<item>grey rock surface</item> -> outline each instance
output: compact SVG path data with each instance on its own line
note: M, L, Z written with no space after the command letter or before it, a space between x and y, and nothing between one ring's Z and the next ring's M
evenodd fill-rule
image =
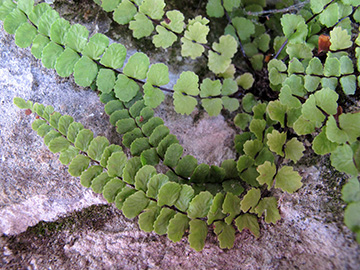
M343 225L343 209L345 205L340 198L341 187L346 177L329 169L329 162L326 157L314 162L312 157L305 157L297 169L303 177L304 187L292 195L280 193L275 194L280 200L281 221L274 225L261 222L261 235L258 240L247 231L237 234L234 248L230 250L220 250L213 232L209 232L204 250L197 253L189 247L186 238L174 244L164 236L143 232L139 229L136 220L128 220L112 205L107 204L103 197L81 186L78 178L70 177L65 166L58 161L58 156L51 153L31 128L31 118L12 104L12 99L16 96L53 106L62 113L68 114L98 135L106 136L113 144L119 142L120 138L111 125L95 92L77 86L71 78L60 78L55 71L44 68L41 63L32 56L29 49L19 49L14 42L14 37L5 33L0 23L0 100L0 234L0 268L7 269L228 269L360 269L360 249L354 239L354 235ZM163 119L173 134L177 135L186 152L193 155L201 162L219 165L222 160L235 157L232 140L236 132L222 115L211 119L199 109L189 116L176 115L172 107L171 97L167 97L166 102L155 112ZM71 1L61 9L62 15L75 22L82 21L93 32L107 32L110 27L107 15L100 12L96 6L85 1L78 7ZM91 10L88 21L81 17L87 10ZM130 51L135 47L125 44ZM76 16L71 16L75 10L79 10ZM179 74L173 73L171 77L176 78Z

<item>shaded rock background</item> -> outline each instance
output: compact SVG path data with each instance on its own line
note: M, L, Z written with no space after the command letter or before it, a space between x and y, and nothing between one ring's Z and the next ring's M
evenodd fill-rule
M280 199L281 220L275 226L261 222L261 236L257 240L247 231L237 234L234 248L230 250L221 250L213 233L209 232L204 250L197 253L189 247L186 238L174 244L164 236L140 231L136 220L128 220L114 206L109 204L99 195L81 186L78 179L70 176L67 170L47 148L31 128L31 116L27 116L12 104L12 99L16 96L53 106L63 114L68 114L98 135L106 136L112 143L120 142L120 138L109 123L100 101L94 92L77 86L71 78L60 78L55 71L46 69L31 54L29 49L19 49L14 42L14 37L4 31L1 23L0 32L0 105L0 234L0 267L4 269L149 269L346 269L360 269L360 248L354 240L354 236L343 223L343 209L345 205L340 198L341 187L346 182L346 176L331 170L327 156L320 159L310 156L304 157L297 168L303 177L304 187L295 194L275 193ZM165 103L155 112L163 119L173 134L177 135L186 152L193 155L201 162L219 165L222 160L235 157L232 147L232 140L236 132L227 117L219 116L212 119L199 109L189 116L176 115L172 107L172 99L168 97ZM127 30L110 27L111 20L91 1L68 1L66 5L55 1L55 6L61 15L74 22L81 22L92 32L108 33L112 37L119 37L122 43L131 51L146 46L121 35ZM192 69L191 64L182 59L175 59L177 64L171 76L173 84L180 70ZM150 48L152 62L166 62L169 55Z

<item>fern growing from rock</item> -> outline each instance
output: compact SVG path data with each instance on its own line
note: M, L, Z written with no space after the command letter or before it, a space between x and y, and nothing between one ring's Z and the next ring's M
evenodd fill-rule
M270 191L278 189L292 194L302 187L301 176L293 167L307 150L304 145L304 136L311 136L311 147L317 155L330 154L331 163L337 170L354 176L344 188L344 200L350 204L345 211L345 223L359 235L359 203L358 176L360 169L360 113L344 109L339 100L357 100L360 81L359 70L360 41L357 29L360 19L359 3L355 0L311 2L302 8L298 15L290 14L275 16L264 26L256 14L266 8L265 0L250 6L249 1L209 1L207 5L208 16L224 17L228 24L218 41L209 46L207 40L209 19L199 16L189 20L186 26L181 11L164 11L164 0L124 1L96 1L105 11L113 12L114 20L122 24L128 24L136 39L151 35L156 27L157 34L153 36L154 46L167 48L180 39L182 56L195 59L207 53L208 67L213 74L211 78L201 78L191 70L182 72L172 90L166 87L169 82L168 67L162 63L151 64L146 52L138 52L127 58L126 48L120 43L111 43L105 35L97 33L90 37L87 29L79 24L71 25L46 3L35 5L31 0L1 0L0 5L0 19L4 21L4 29L15 36L15 43L22 48L31 47L32 54L48 68L53 69L62 77L74 76L75 82L82 87L89 87L98 92L110 122L122 136L122 146L112 144L104 137L94 137L92 132L69 116L55 112L52 106L45 106L18 98L13 99L17 106L35 113L39 117L31 125L53 153L60 152L60 162L69 165L69 174L80 178L81 184L103 194L108 202L114 202L127 218L137 217L142 230L166 235L174 242L178 241L188 232L189 245L196 250L203 249L209 225L213 225L221 248L231 248L234 243L236 231L250 230L256 238L260 235L258 219L264 216L265 222L275 224L280 218L277 199ZM238 112L233 122L243 131L235 137L235 147L239 157L235 160L224 160L220 166L201 164L192 155L183 155L183 149L175 135L171 134L161 118L154 116L154 109L164 101L165 91L172 94L176 112L189 115L199 103L211 117L217 115L224 109ZM268 72L269 90L276 98L261 99L253 82L261 77L262 72ZM318 34L329 33L329 45L321 49L327 51L316 55ZM159 165L164 165L166 173L158 173ZM131 157L126 156L122 147L129 148ZM271 54L273 59L264 59ZM281 26L281 31L274 26Z

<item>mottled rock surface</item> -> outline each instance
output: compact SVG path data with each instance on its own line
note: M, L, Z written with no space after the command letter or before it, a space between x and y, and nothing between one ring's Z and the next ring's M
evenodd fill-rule
M105 136L113 143L119 142L120 138L110 124L97 95L92 90L79 87L74 83L73 78L64 79L57 76L55 71L46 69L31 55L30 50L16 47L13 36L6 34L0 23L0 87L1 91L0 120L0 231L0 268L7 269L225 269L360 269L360 249L354 239L354 235L343 225L343 209L345 205L340 198L340 191L346 177L329 169L329 162L326 157L316 160L310 156L303 158L297 168L303 177L304 187L293 195L278 193L282 218L276 225L261 222L261 236L257 240L247 231L237 235L234 248L230 250L221 250L213 233L209 232L204 250L200 253L192 250L185 239L174 244L164 236L139 231L136 220L128 220L114 206L109 204L100 196L81 186L78 178L71 177L67 172L67 168L58 161L57 156L51 153L31 128L31 116L27 116L12 104L12 99L16 96L53 106L62 113L71 115L97 135ZM179 116L173 110L170 96L155 113L163 118L173 134L177 135L186 152L193 155L201 162L219 165L222 160L235 157L232 147L232 140L236 132L222 115L212 119L199 109L189 116ZM110 28L110 19L89 1L84 1L78 5L70 1L59 9L62 15L74 22L82 22L93 32L107 32ZM128 49L135 49L134 45L125 43ZM167 56L161 55L156 58L158 62ZM170 76L175 79L179 74L175 72ZM184 70L190 67L183 65ZM62 5L55 3L57 8Z

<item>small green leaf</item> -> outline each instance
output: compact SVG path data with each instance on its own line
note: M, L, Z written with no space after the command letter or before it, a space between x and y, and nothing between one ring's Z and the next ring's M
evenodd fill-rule
M173 206L178 199L180 195L180 192L182 188L180 184L173 182L167 182L161 187L158 193L158 205L161 206L165 205L172 206Z
M138 12L136 7L133 3L128 0L122 0L120 4L115 10L113 14L113 20L122 25L128 24L134 17Z
M308 74L323 75L323 66L319 58L315 57L311 59L306 69L306 73Z
M69 48L66 48L62 53L57 59L56 61L55 68L57 72L60 77L68 77L74 72L74 68L75 64L79 61L80 57L76 52Z
M206 223L204 221L196 219L194 219L189 222L190 228L190 230L188 240L190 244L190 247L197 251L201 251L204 247L207 234L208 230Z
M84 171L88 168L90 160L89 158L84 156L80 154L76 156L71 162L68 169L69 172L72 176L77 177L81 175L83 171Z
M251 115L250 115L246 113L240 113L236 115L234 119L234 124L240 128L241 130L245 130L247 127L252 118Z
M180 241L183 236L185 232L189 227L189 219L186 215L179 213L177 213L170 221L167 229L167 233L168 237L171 241L176 242Z
M136 190L131 187L127 186L125 186L117 195L115 198L115 206L119 209L121 210L123 206L125 200L130 196L136 192Z
M110 12L114 10L117 7L121 1L122 0L101 0L101 6L106 12Z
M69 147L70 143L66 138L62 137L58 137L51 140L48 146L50 151L53 153L55 153L66 150Z
M100 166L95 166L97 165L89 167L86 171L85 171L81 174L80 179L81 184L85 187L90 187L92 183L93 180L101 174L103 174L102 173L104 174L100 177L108 177L106 172L103 172L103 168ZM78 149L77 152L79 152Z
M105 52L101 58L100 63L105 66L108 67L115 69L119 69L123 66L126 56L126 49L122 44L118 43L112 43L105 51Z
M265 222L267 223L271 223L276 224L277 221L281 219L278 208L277 203L277 199L274 197L268 197L261 199L261 200L258 205L255 209L255 212L260 218L262 214L265 214Z
M340 18L340 14L339 7L338 3L332 3L322 12L320 13L319 18L320 22L329 28L333 26L337 23Z
M250 212L256 207L261 197L261 194L260 189L254 188L253 188L247 192L240 204L241 206L240 210L241 209L244 213L250 210Z
M115 176L122 177L123 175L123 171L128 160L126 156L122 151L118 151L118 152L111 153L113 154L108 158L107 162L107 166L108 174L110 177L117 177Z
M358 234L360 233L359 229L360 225L360 201L349 204L346 208L344 214L344 221L347 227L352 231L357 233ZM356 238L359 239L359 237Z
M293 126L295 132L299 135L303 135L310 134L315 131L315 123L306 119L302 116L300 116L295 122Z
M147 191L147 186L150 179L155 175L156 175L156 170L153 166L147 165L144 166L138 170L135 176L135 187L137 190L141 190L145 192Z
M256 237L258 238L260 235L260 230L258 220L256 217L256 216L246 213L242 215L235 219L235 223L239 231L242 232L243 229L249 229L252 234Z
M17 9L15 9L7 15L3 23L4 30L8 33L11 34L15 34L16 30L18 29L20 25L27 22L27 19L24 13L20 10L16 8Z
M298 172L294 171L292 167L288 166L283 166L277 173L275 177L275 188L279 188L289 193L292 193L299 189L302 185L301 181L302 177L300 176Z
M223 55L220 55L214 52L210 51L209 50L208 57L208 68L216 74L224 73L227 70L231 63L231 58L229 58Z
M76 137L74 145L79 149L86 152L87 151L90 144L93 139L93 133L91 130L85 129L81 129Z
M50 142L54 139L61 136L61 134L55 130L49 130L51 131L47 133L44 137L44 142L46 146L49 146ZM67 148L64 149L64 150L65 151Z
M85 87L90 86L96 77L98 72L98 68L96 63L92 61L89 57L85 56L82 56L80 60L75 64L74 69L74 78L76 83L81 86Z
M122 209L124 216L130 219L134 218L138 215L146 208L150 201L146 196L144 192L142 191L138 191L128 197L123 204Z
M232 19L232 22L237 32L237 33L241 40L247 40L251 35L255 33L255 27L254 23L250 20L243 17L236 17Z
M191 42L194 41L198 43L206 44L207 43L207 39L206 38L209 31L210 30L209 27L199 22L194 22L193 24L189 24L187 30L185 31L184 38Z
M142 4L140 6L140 12L141 12L147 15L151 18L155 20L157 20L161 19L164 13L164 9L165 5L164 0L143 0Z
M85 26L78 24L73 24L67 32L65 45L69 47L78 52L81 52L84 48L88 41L89 32Z
M305 150L303 143L302 143L295 138L293 138L285 144L285 157L286 159L290 159L294 162L296 163L303 155L303 153Z
M349 204L350 203L360 201L360 183L357 177L353 177L348 180L348 182L343 186L342 191L342 198L345 202Z
M171 30L176 33L181 33L184 29L184 16L180 11L176 10L173 10L166 12L166 17L170 22L165 21L161 23L163 26Z
M313 149L316 154L320 155L324 155L329 153L336 149L336 147L339 145L336 143L332 142L327 138L326 133L326 127L323 127L322 132L318 135L317 135L313 141L312 146Z
M103 68L99 70L97 77L96 84L99 90L104 93L109 93L114 89L115 83L115 72L109 69L105 69Z
M33 10L34 6L34 0L19 0L17 4L18 8L28 15L29 15L29 13ZM2 4L4 4L3 2Z
M168 84L169 82L169 75L168 66L162 63L159 63L151 65L147 75L147 82L153 85L159 86Z
M139 219L138 221L140 229L146 232L151 232L154 228L154 223L160 212L160 210L161 208L157 206L155 202L151 201L150 202L147 208L139 215Z
M61 117L58 122L59 130L59 132L61 128L64 133L63 134L67 136L68 140L74 143L79 132L81 130L84 128L82 124L80 123L75 122L71 121L73 119L71 118L65 118Z
M44 49L50 41L48 38L40 34L38 34L33 41L31 49L31 53L33 54L35 58L40 59L42 58L42 54Z
M263 143L259 140L258 139L254 140L249 140L244 144L243 149L245 154L253 159L257 156L257 154L261 151L263 147Z
M200 44L194 43L193 41L183 37L184 38L181 38L182 45L181 46L181 55L185 57L189 56L193 59L195 59L198 57L200 57L205 50L205 48Z
M188 115L192 113L198 102L197 101L194 97L187 96L183 94L178 91L175 91L173 95L175 111L178 113L183 114L188 114Z
M347 56L346 57L345 55L340 58L341 70L341 74L350 74L354 72L353 63L351 59Z
M151 148L146 150L141 153L140 158L142 165L149 165L156 166L159 162L159 158L158 156L155 148Z
M339 145L335 150L331 152L331 154L330 158L332 166L334 166L338 171L343 172L350 174L354 176L358 175L358 171L354 163L353 158L353 152L350 146L346 144L342 145Z
M70 28L70 23L66 20L62 18L58 18L58 19L54 21L51 25L50 30L50 37L53 42L64 45L66 41L66 35Z
M182 93L195 96L199 94L199 87L198 83L199 79L197 75L194 72L190 71L185 71L180 74L180 78L177 81L174 87L174 90L179 92Z
M121 100L122 101L127 102L134 98L138 92L140 88L138 84L133 80L130 79L126 76L122 74L119 74L114 87L115 96Z
M109 38L106 36L100 33L96 33L90 38L88 43L85 46L82 51L82 54L87 56L92 59L96 60L100 59L100 57L108 46L109 44Z
M172 134L169 134L163 139L159 143L157 149L158 154L163 158L169 146L174 143L179 143L179 142L176 136Z
M222 207L225 195L221 193L217 193L213 200L213 202L208 213L207 220L208 225L212 224L215 220L222 219L226 216L222 211Z
M147 184L147 191L146 195L149 197L156 199L157 199L159 191L163 185L169 181L169 179L166 175L162 174L154 174L150 179Z
M355 75L351 75L349 76L345 76L340 78L340 82L344 92L347 95L354 95L356 91L356 77Z
M237 169L239 173L241 173L251 166L252 164L253 166L254 161L251 157L244 155L245 156L240 156L237 163Z
M63 134L63 135L67 135L68 139L72 142L71 138L68 134L70 127L70 126L73 122L73 118L71 116L67 115L62 115L64 116L61 116L58 122L58 128L59 132ZM82 126L81 123L80 125Z
M134 184L135 182L135 178L136 174L141 167L141 162L139 157L132 157L134 158L130 158L126 164L123 173L123 179L126 183L130 184Z
M334 76L338 77L341 75L340 62L337 58L330 58L328 57L325 62L324 67L324 75L330 77L330 76Z
M210 192L206 191L204 191L195 196L190 203L189 207L187 211L188 212L188 216L193 219L202 217L206 217L209 211L210 207L212 203L213 197Z
M119 179L118 178L114 178L105 184L105 185L102 192L105 199L110 203L114 202L117 195L125 186L125 183Z
M220 248L225 249L225 248L230 249L233 247L235 239L235 230L232 225L225 224L225 223L221 221L218 221L214 223L215 228L214 231L218 237L219 243Z
M296 73L303 73L304 71L304 67L302 63L296 58L293 58L289 63L288 68L288 72L289 74Z
M175 143L168 147L168 148L165 154L163 164L169 167L175 167L178 163L183 153L183 147L179 144Z
M286 51L291 59L295 57L295 58L302 59L310 59L313 57L312 48L311 46L306 43L301 43L297 44L293 43L289 43L286 48Z
M238 180L227 180L229 181L224 181L222 184L222 186L225 192L229 192L233 194L238 196L242 194L245 189L243 187L239 182Z
M284 34L288 39L290 41L293 43L300 43L304 41L308 33L308 31L307 26L303 17L298 15L292 14L284 14L281 19L281 23L283 30Z
M161 47L165 49L173 45L173 43L177 40L177 36L173 33L167 30L162 26L159 25L155 27L158 34L153 36L153 42L156 48L157 47Z
M329 3L330 2L332 1L330 0L321 0L317 1L315 0L311 0L310 2L310 6L313 12L315 13L319 13L324 10L325 5Z
M260 175L255 179L262 185L267 184L267 187L269 191L272 187L274 179L274 177L276 173L276 166L270 162L269 161L265 161L263 164L258 166L257 169Z
M286 137L287 137L286 133L284 132L281 133L276 130L273 130L272 133L267 134L267 143L271 151L272 151L281 156L284 156L283 147L286 141Z
M69 146L66 150L62 151L61 152L59 158L60 162L64 165L66 165L70 163L73 159L73 158L79 154L79 150L72 146Z
M340 143L345 143L348 139L348 135L347 137L346 131L343 130L338 128L335 118L332 116L330 116L327 122L326 127L326 134L328 139L333 142Z
M238 100L236 98L222 97L221 100L224 106L224 108L230 112L236 111L239 108L240 104Z
M14 97L13 102L18 108L23 109L31 109L30 104L23 99L18 97Z
M250 73L245 73L236 78L236 81L239 86L246 90L250 89L252 87L255 80L253 77L254 76Z
M145 104L151 108L155 108L159 106L164 100L165 99L165 95L159 88L155 87L153 87L149 82L145 83L143 87L144 91L144 96Z
M52 9L49 9L41 16L38 22L38 31L46 36L50 36L51 32L50 30L52 25L56 20L60 18L60 17L59 13Z
M129 26L129 30L130 28L133 32L133 36L138 39L151 35L154 29L153 23L145 15L141 13L137 13L134 17L135 20L134 21L130 21Z
M29 20L36 26L38 26L38 23L41 17L47 10L51 9L51 7L46 3L41 3L39 4L33 7L33 8L31 12L30 12L28 16L29 16ZM6 1L5 3L12 2L10 1ZM2 21L3 19L0 18Z
M130 57L127 63L124 68L124 74L128 76L129 77L135 78L141 80L145 79L147 75L148 70L150 63L149 59L146 54L139 52L137 52Z
M220 114L222 107L222 100L219 98L215 98L213 99L203 99L202 101L202 105L209 115L210 116L216 116Z
M229 214L228 215L225 219L226 224L230 225L235 217L241 212L240 207L240 200L236 195L232 195L234 194L228 192L225 197L222 208L223 208L222 212L225 214Z
M156 127L152 133L149 138L149 143L154 146L157 147L162 140L168 135L169 135L170 131L166 126L162 125L161 125L157 127Z
M192 187L184 184L185 185L181 185L182 187L180 191L179 196L177 200L174 205L175 205L175 207L181 211L185 211L188 209L190 201L193 199L194 195L194 191Z
M197 166L197 159L190 155L187 155L180 159L175 169L176 174L177 174L183 177L190 177L193 172Z
M157 234L162 235L167 233L168 228L170 220L175 216L176 212L168 208L162 208L159 215L156 219L154 223L154 230Z
M61 55L64 50L61 46L58 45L53 42L50 42L43 48L41 57L43 65L47 68L51 69L55 68L56 61L59 56Z
M35 38L37 34L37 32L36 28L28 23L24 23L18 27L15 33L15 44L21 48L25 48L30 46Z
M212 46L214 50L218 52L223 56L226 58L232 58L237 51L237 47L238 45L234 37L230 35L224 35L219 38L219 43L214 42Z
M214 17L219 18L223 16L224 16L224 9L222 5L221 0L209 0L207 3L206 8L206 12L210 17Z

